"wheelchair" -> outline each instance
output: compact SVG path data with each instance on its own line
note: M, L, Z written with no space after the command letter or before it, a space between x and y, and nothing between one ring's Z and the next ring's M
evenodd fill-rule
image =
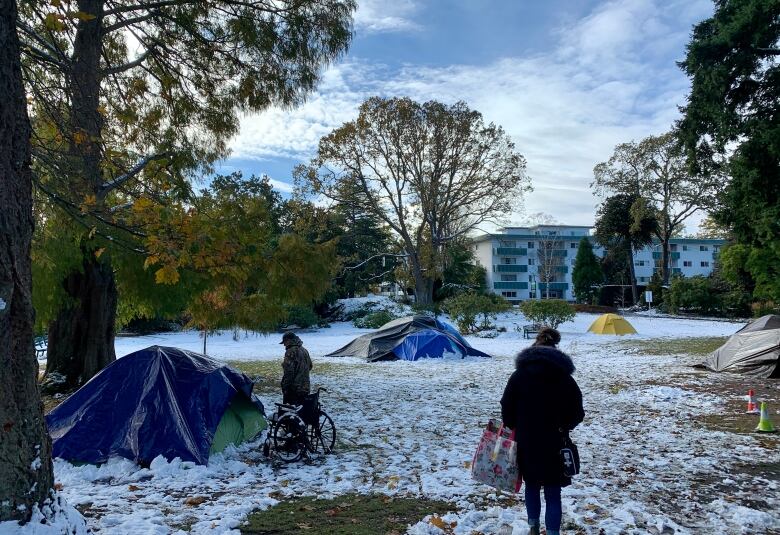
M335 445L336 431L333 421L327 413L323 410L319 400L320 391L328 391L324 388L320 387L315 393L307 395L302 405L292 405L281 403L275 403L277 410L270 419L268 433L263 446L263 455L270 458L272 454L278 459L287 463L294 462L313 455L322 455L332 453Z

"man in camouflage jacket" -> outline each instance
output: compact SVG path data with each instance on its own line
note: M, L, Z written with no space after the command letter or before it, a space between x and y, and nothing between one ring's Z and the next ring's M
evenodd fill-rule
M281 384L284 404L301 404L310 391L310 374L313 364L308 351L302 347L302 341L293 332L288 332L283 335L282 343L286 350L282 365L283 373Z

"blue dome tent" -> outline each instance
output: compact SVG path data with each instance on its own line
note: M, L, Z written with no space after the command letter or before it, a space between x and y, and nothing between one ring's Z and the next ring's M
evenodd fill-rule
M210 454L221 451L228 445L250 440L266 427L262 404L252 395L253 381L241 372L203 355L171 347L152 346L121 358L108 366L47 415L46 420L52 439L52 456L76 462L102 463L112 456L125 457L146 466L159 454L170 460L176 457L201 464L207 464Z
M386 360L403 360L414 361L424 358L444 358L450 356L463 358L468 356L491 357L489 355L471 347L455 328L443 321L427 316L414 316L397 319L386 324L376 331L360 336L342 348L327 355L331 357L361 357L370 362Z

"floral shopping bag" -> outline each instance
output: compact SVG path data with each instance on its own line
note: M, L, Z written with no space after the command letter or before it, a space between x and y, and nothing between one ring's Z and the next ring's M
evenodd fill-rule
M514 439L514 431L504 428L503 423L498 429L494 421L490 420L483 434L473 459L471 468L473 479L503 491L516 492L520 490L522 481L517 462L517 445Z

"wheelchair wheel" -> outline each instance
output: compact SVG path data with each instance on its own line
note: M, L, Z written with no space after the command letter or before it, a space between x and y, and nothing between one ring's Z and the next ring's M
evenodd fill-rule
M320 410L317 423L308 427L310 449L313 453L328 454L332 452L335 445L336 433L335 426L331 418L324 412Z
M272 434L273 445L276 456L284 462L294 462L300 460L303 456L305 452L306 435L305 437L306 427L302 419L296 413L285 413L279 417L275 424Z

